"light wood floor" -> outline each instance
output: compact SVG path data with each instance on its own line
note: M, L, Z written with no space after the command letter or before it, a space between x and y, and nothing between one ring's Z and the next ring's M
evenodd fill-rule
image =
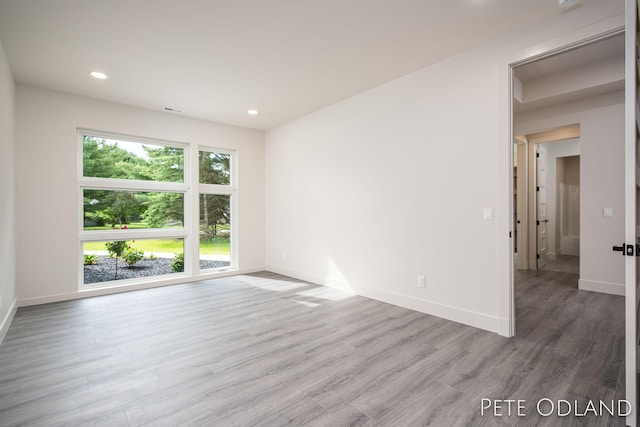
M263 273L19 309L0 351L0 426L70 426L101 425L113 427L146 425L179 426L259 426L296 425L334 426L377 425L381 426L554 425L623 425L623 418L543 418L536 414L535 405L541 397L574 401L623 399L623 297L578 291L573 285L576 275L547 271L522 273L517 283L518 336L510 339L446 320L267 273ZM526 399L526 418L480 416L481 398Z

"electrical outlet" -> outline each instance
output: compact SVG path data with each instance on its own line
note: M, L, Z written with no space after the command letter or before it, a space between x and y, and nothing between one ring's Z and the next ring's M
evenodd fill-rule
M419 275L418 278L418 287L425 288L426 288L426 276L422 275Z

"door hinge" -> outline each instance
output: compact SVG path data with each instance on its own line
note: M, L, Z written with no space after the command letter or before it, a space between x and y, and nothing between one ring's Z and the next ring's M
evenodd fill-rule
M509 234L509 238L512 238L512 233L510 230Z
M537 254L537 259L540 259L540 254Z
M536 157L539 158L540 157L540 153L536 153Z
M540 226L538 225L540 225L540 221L538 220L536 221L536 225Z
M538 186L536 187L536 191L540 192L538 191L540 191L540 187Z

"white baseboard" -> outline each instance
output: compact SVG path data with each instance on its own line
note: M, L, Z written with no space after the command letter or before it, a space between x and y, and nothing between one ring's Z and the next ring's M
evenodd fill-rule
M1 345L8 332L10 326L16 313L18 306L18 299L16 298L13 302L7 313L4 318L0 324L0 345Z
M623 296L625 295L625 288L624 284L610 283L606 282L594 281L579 279L579 289L582 290L597 292Z
M18 307L22 307L79 299L112 294L140 290L159 287L196 282L237 275L253 273L266 270L263 265L258 267L246 268L233 270L221 271L189 277L172 278L172 279L149 281L142 283L133 283L104 287L83 289L76 292L29 298L21 298L18 303Z
M406 308L489 331L508 336L508 321L499 319L495 317L427 300L377 289L364 287L355 287L341 279L311 275L284 267L268 264L265 270L324 286L338 289L379 301ZM503 332L505 321L507 325L507 332Z
M506 337L510 337L514 335L511 332L509 319L503 318L499 318L498 321L497 333L502 336Z
M279 274L300 280L306 281L315 284L341 290L353 294L359 294L349 284L349 283L341 279L314 275L283 267L269 264L265 266L265 270L271 272Z

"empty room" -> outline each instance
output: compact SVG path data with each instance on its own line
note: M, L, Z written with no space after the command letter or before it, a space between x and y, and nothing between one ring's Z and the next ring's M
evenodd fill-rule
M287 425L352 426L637 425L638 216L637 2L633 0L387 0L311 1L0 0L0 426L272 426Z

